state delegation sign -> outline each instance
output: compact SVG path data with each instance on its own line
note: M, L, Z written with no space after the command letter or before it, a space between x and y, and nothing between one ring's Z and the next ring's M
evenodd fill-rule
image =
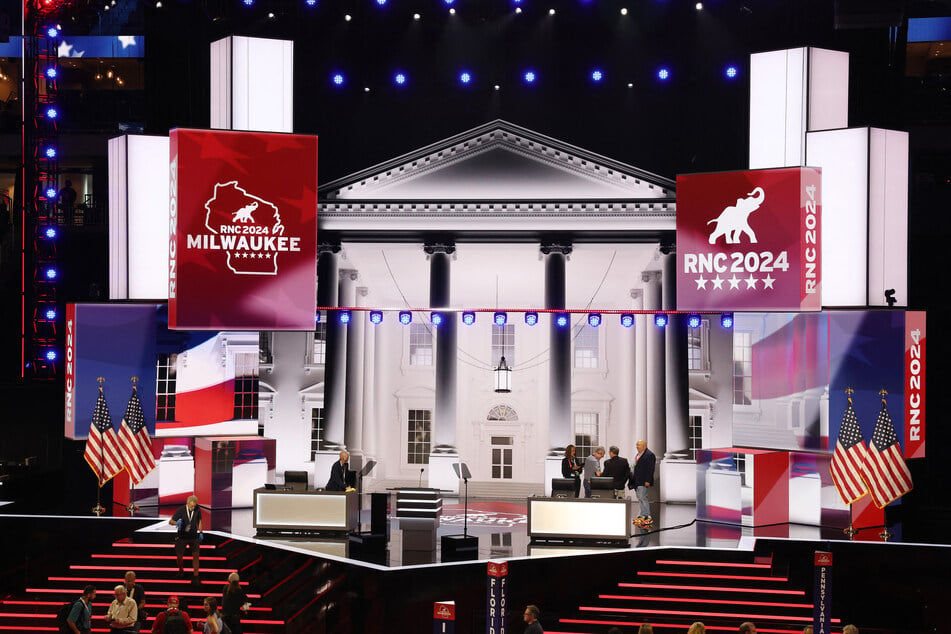
M204 330L312 330L315 324L316 284L317 136L212 130L177 129L170 132L169 327L177 329Z
M814 168L784 168L778 169L683 175L677 176L677 309L692 311L777 310L821 310L821 188L821 171Z

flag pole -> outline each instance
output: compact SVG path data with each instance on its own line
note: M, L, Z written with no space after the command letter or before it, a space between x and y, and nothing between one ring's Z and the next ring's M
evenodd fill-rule
M854 539L854 536L859 532L854 527L852 523L851 508L851 503L849 506L849 517L850 521L848 526L843 531L850 541ZM854 389L848 386L844 391L847 396L849 406L852 406L852 394L854 393Z
M881 531L878 535L883 542L887 542L893 534L888 530L887 522ZM883 407L887 406L887 401L886 397L888 393L883 387L878 393L881 398Z
M136 505L134 496L135 492L135 484L130 471L130 488L129 503L126 508L131 517L135 515L133 514L141 508ZM131 380L133 389L133 393L137 393L137 388L136 384L139 379L135 376L131 376Z
M99 470L97 474L98 485L97 490L97 500L96 505L92 508L92 512L98 517L102 515L106 510L101 504L101 489L103 484L102 479L104 468L104 443L100 442L100 461ZM96 378L99 385L99 393L103 394L103 388L102 386L105 381L104 377L100 376Z

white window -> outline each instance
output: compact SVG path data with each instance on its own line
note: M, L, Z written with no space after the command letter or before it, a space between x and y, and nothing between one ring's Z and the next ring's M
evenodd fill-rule
M518 422L518 415L516 411L507 405L499 405L492 408L487 415L486 420L496 422L500 421L511 422Z
M310 363L323 366L326 362L327 334L327 324L323 320L316 324L313 333L311 356Z
M752 401L752 336L751 332L735 331L733 338L733 405L750 405Z
M155 417L157 421L175 421L175 414L177 371L177 353L170 354L158 354L156 360L156 410Z
M428 324L420 323L412 323L410 326L410 332L409 353L410 365L417 366L429 366L433 365L434 352L432 328Z
M409 409L408 416L407 463L412 464L427 464L431 450L432 416L432 411L427 409Z
M597 412L574 412L573 418L576 453L576 457L581 458L585 458L592 453L595 448L599 446L599 417Z
M597 329L590 326L585 323L579 327L574 340L575 347L574 360L574 368L595 369L599 367L599 334Z
M687 328L688 371L709 371L710 367L709 358L709 320L704 319L697 328Z
M234 356L235 371L234 404L234 418L238 420L258 419L258 380L259 360L258 353L250 352L236 352Z
M510 436L491 436L491 449L492 479L512 479L513 449L514 439Z
M311 434L311 451L312 459L315 459L316 453L320 450L324 448L324 440L323 436L324 426L324 407L311 407L311 414L312 423Z
M513 367L515 363L515 328L514 324L508 324L501 326L492 324L492 363L493 367L497 367L502 356L506 358L506 363L509 367Z
M702 441L702 428L703 416L691 415L688 420L689 426L689 458L692 460L696 460L696 454L697 450L701 449Z

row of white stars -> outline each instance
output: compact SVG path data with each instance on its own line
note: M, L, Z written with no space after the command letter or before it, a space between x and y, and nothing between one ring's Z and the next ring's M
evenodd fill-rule
M255 253L253 252L238 252L233 255L238 258L257 258L262 259L270 257L271 254L260 252Z
M724 282L729 282L729 289L726 290L740 289L740 283L745 282L746 286L746 290L757 289L757 282L763 282L762 289L774 289L773 284L776 280L767 273L766 277L761 279L754 277L752 273L746 278L739 278L734 274L731 278L727 279L722 278L718 275L711 279L707 279L702 275L695 279L697 286L697 290L725 290L723 286ZM707 283L713 283L712 289L707 288Z

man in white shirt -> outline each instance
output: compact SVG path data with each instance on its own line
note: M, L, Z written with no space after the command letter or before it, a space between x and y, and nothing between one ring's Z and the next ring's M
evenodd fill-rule
M137 620L137 606L135 601L127 595L127 590L125 584L120 584L115 587L114 592L115 598L110 605L105 618L111 632L136 633L135 627Z

